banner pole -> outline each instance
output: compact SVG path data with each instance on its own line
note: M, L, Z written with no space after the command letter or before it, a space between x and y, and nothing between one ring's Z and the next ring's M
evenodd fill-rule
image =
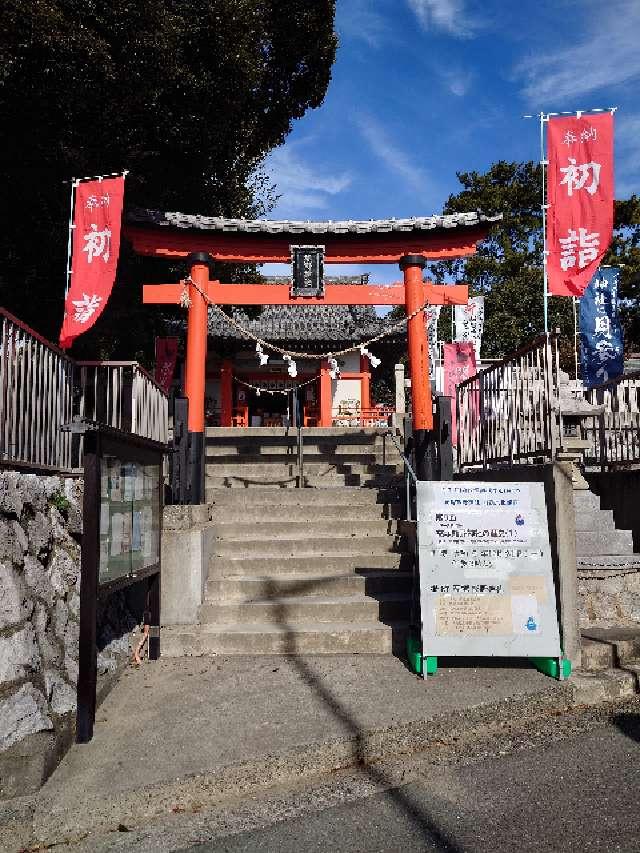
M70 206L70 214L68 232L68 240L67 263L66 275L65 298L65 302L70 288L70 280L72 272L71 266L72 246L72 235L74 227L73 219L74 217L74 204L75 190L78 184L77 178L73 178L71 181Z
M578 379L578 336L577 313L577 301L575 296L572 297L573 309L574 331L574 358L575 376L576 384Z
M545 115L542 111L539 116L540 118L540 162L542 169L542 218L543 240L543 299L544 331L546 335L549 331L548 306L547 254L547 242L546 223L547 215L546 192L546 175L547 161L545 156L544 133Z

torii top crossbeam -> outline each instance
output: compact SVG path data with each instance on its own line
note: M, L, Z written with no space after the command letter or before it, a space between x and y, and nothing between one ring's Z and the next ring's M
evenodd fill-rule
M427 260L443 260L474 254L478 243L501 217L487 217L476 212L405 219L313 222L295 221L243 220L146 210L128 213L123 234L142 255L170 258L186 258L190 271L187 341L187 370L185 393L189 400L189 431L194 433L195 444L203 440L208 301L220 304L364 304L375 305L404 304L408 316L415 314L407 323L413 423L416 440L433 428L428 346L424 314L420 309L426 304L465 304L468 298L467 286L436 286L422 282L422 272ZM208 261L245 263L291 262L291 246L318 245L324 246L324 263L329 264L354 263L398 263L404 275L404 284L395 286L365 285L359 286L327 285L324 296L313 298L291 296L288 285L254 284L231 285L209 280ZM183 286L175 284L145 285L143 293L143 302L153 304L178 304Z

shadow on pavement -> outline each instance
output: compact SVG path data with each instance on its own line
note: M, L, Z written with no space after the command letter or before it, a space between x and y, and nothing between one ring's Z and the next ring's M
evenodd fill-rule
M634 713L622 713L614 715L613 722L618 729L622 733L634 741L640 743L640 714Z

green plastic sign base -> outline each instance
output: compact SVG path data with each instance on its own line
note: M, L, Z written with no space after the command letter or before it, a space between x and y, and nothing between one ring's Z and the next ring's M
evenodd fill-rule
M562 666L562 674L564 679L568 679L571 674L572 668L571 661L566 658L542 657L536 657L530 659L534 666L542 673L552 678L559 679L561 670L559 666Z

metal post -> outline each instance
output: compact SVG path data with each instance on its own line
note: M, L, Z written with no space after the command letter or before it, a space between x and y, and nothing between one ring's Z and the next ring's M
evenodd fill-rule
M548 334L549 328L548 309L547 245L546 224L546 212L547 208L546 197L546 168L548 164L545 154L544 133L544 124L548 121L548 117L542 111L539 115L540 119L540 164L542 168L542 217L543 239L543 300L544 322L544 332Z

